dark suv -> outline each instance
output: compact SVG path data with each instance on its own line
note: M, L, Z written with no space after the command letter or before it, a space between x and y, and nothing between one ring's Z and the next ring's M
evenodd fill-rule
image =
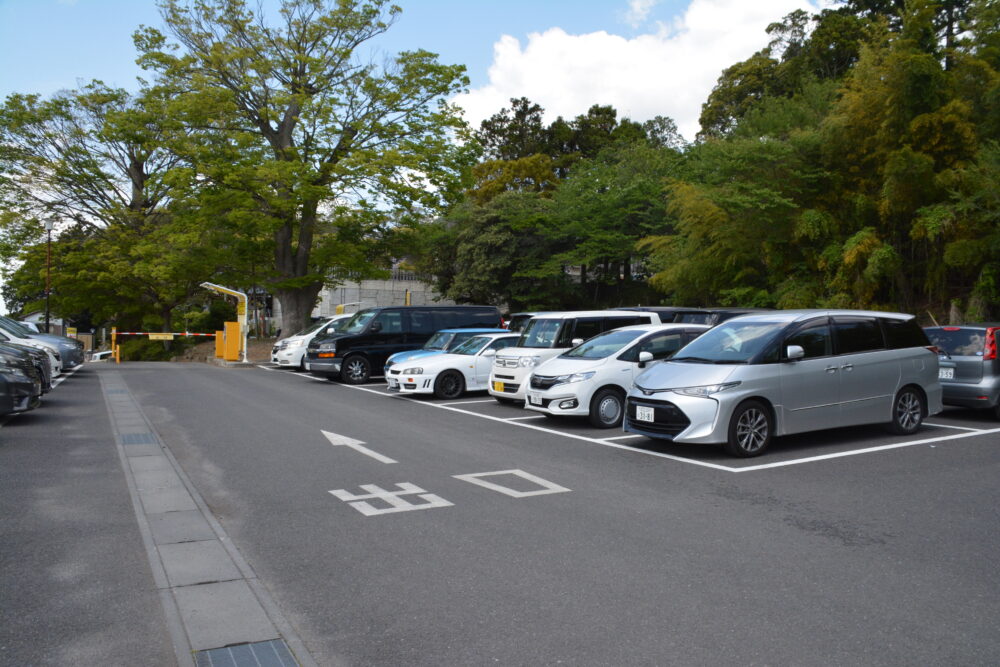
M956 326L925 327L925 331L930 341L938 348L940 356L940 382L943 389L943 404L949 405L990 410L996 418L1000 418L1000 361L997 356L999 323L985 323Z
M350 384L366 383L370 378L373 369L382 370L388 357L396 353L422 348L434 333L442 329L467 328L481 328L500 329L502 320L499 309L492 306L395 306L361 310L352 317L341 331L331 335L317 336L310 341L304 359L305 369L315 375L332 379L338 378Z

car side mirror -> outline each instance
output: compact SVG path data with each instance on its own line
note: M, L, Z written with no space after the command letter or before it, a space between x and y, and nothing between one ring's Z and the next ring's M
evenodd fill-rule
M575 347L581 345L584 341L584 339L578 338L573 338L571 342L572 346Z
M638 368L645 368L648 363L654 360L653 354L647 351L640 351L638 357Z
M804 348L798 345L789 345L786 349L786 356L788 360L795 360L803 358L805 354Z
M481 354L481 356L488 357L492 357L496 355L496 350L494 349L485 349Z

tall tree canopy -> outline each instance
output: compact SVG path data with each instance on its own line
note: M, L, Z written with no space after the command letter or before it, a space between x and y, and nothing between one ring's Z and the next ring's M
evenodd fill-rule
M200 185L212 194L200 203L250 235L266 234L273 252L273 267L267 283L282 305L282 330L297 331L308 319L322 285L384 263L387 237L392 226L426 215L454 197L465 155L452 136L463 127L457 110L443 101L467 85L463 66L439 64L434 54L424 51L403 52L380 63L366 60L363 47L391 27L400 10L385 0L284 0L273 24L242 0L167 0L160 5L169 35L178 40L176 47L158 30L147 28L136 34L142 64L181 91L173 97L167 113L182 122L187 133L172 146L190 165L186 183Z

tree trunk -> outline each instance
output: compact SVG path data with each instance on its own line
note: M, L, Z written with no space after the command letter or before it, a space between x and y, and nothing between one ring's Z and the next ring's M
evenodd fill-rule
M292 335L309 325L311 313L316 303L322 284L317 283L296 289L276 289L274 295L278 300L281 307L280 333L279 338L284 338Z

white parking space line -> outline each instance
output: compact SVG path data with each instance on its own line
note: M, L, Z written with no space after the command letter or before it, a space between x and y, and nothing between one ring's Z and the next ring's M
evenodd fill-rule
M750 472L773 468L784 467L833 459L948 441L989 434L1000 433L1000 428L967 432L957 434L853 450L831 454L808 457L766 464L739 467L727 466L668 454L640 449L618 444L608 439L599 439L537 426L512 419L481 414L443 404L422 401L377 391L360 386L344 385L352 388L436 408L511 425L622 450L637 454L676 461L702 467L736 473ZM612 438L615 440L625 438L621 437Z
M546 417L543 415L535 415L533 416L528 416L511 418L507 418L506 421L517 421L522 420L539 419L543 419Z
M497 422L516 426L563 437L597 444L608 447L645 455L677 461L703 467L732 472L739 471L737 469L712 463L704 462L666 454L636 449L584 436L562 432L556 430L519 422L512 422L504 418L481 414L441 404L422 401L377 391L358 386L344 385L352 388L395 399L408 401L418 404Z
M488 399L484 399L463 401L444 403L440 405L448 406L483 403L496 403L495 399L490 398Z
M645 436L634 434L627 435L605 438L601 439L604 441L612 441L629 439L644 438Z
M947 428L959 430L978 432L985 432L987 429L964 427L944 424L928 423L925 422L924 425L932 427Z
M789 461L764 464L733 469L734 472L744 472L796 465L800 464L870 453L947 441L995 433L1000 433L1000 428L963 433L952 435L867 448L837 453L797 459Z
M52 381L52 387L54 388L70 377L78 371L79 371L82 366L81 364L73 369L68 371L64 371L60 376Z

